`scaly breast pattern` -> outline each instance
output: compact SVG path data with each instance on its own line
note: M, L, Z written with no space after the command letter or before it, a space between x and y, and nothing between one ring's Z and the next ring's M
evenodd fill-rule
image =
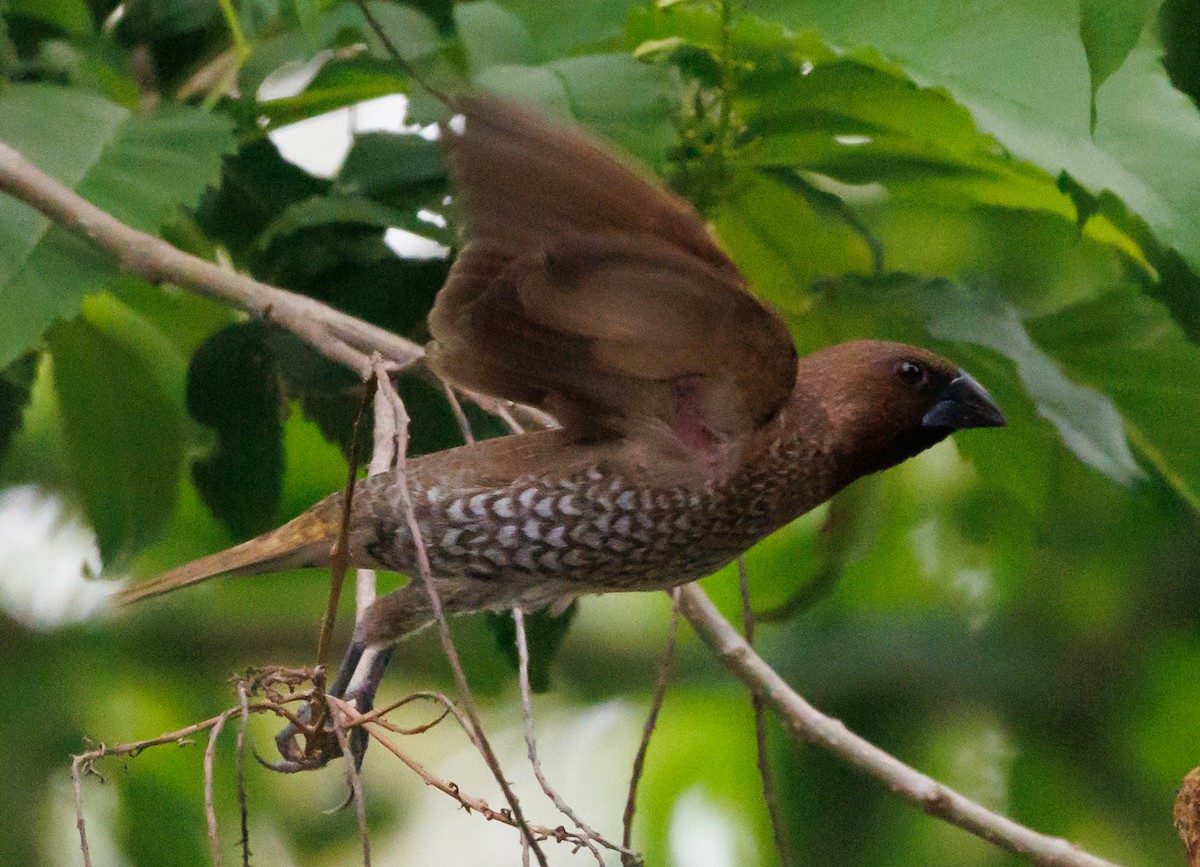
M501 488L464 492L447 484L414 485L410 491L434 575L443 579L461 578L494 581L541 596L668 587L699 578L724 565L762 537L827 497L826 480L813 478L810 448L800 439L771 445L766 455L725 480L709 482L701 488L643 486L627 476L610 474L601 466L588 467L563 479L526 475ZM389 538L379 538L373 547L375 556L402 571L412 571L415 553L405 530Z

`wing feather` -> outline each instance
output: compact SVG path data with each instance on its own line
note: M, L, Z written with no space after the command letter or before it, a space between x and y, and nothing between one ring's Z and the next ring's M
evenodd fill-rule
M784 322L747 290L742 275L711 239L696 211L577 133L552 128L527 111L489 97L472 96L458 103L467 123L462 134L445 131L447 150L465 221L466 242L429 317L436 344L431 360L442 376L474 389L538 406L557 416L566 428L581 437L633 433L661 421L691 443L695 426L720 440L762 425L790 395L796 373L794 348Z

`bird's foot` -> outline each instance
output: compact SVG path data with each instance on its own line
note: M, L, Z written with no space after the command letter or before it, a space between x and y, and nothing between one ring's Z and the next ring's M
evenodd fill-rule
M344 753L324 696L319 696L299 711L296 720L281 730L274 739L282 759L268 763L256 756L266 767L286 774L321 768ZM335 678L328 691L327 695L353 705L359 714L366 714L373 708L375 695L391 654L391 649L366 648L356 642L350 645ZM349 747L356 769L360 768L369 742L368 732L360 726L354 726L346 733Z

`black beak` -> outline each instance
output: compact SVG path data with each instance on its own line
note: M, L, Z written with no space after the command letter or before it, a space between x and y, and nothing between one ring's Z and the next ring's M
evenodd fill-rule
M955 430L980 427L1005 426L1006 420L985 389L968 374L962 372L943 389L934 406L922 417L922 426Z

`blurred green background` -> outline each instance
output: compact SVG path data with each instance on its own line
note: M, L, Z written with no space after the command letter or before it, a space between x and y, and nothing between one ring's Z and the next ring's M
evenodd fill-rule
M701 2L372 0L371 8L407 60L442 88L487 87L595 130L697 204L759 293L785 314L802 351L857 336L910 340L946 352L990 388L1011 422L1006 431L966 432L899 468L862 482L750 552L750 581L760 611L805 593L807 608L759 630L761 653L808 699L895 755L1013 818L1126 865L1184 864L1170 815L1179 780L1200 761L1199 510L1200 500L1200 14L1193 0L889 0ZM115 262L8 198L0 198L0 732L1 864L80 864L68 768L86 738L109 743L145 738L212 716L235 702L229 678L251 665L311 663L327 580L316 572L220 582L115 615L103 607L109 584L83 576L144 577L273 526L344 483L348 437L361 386L292 339L214 303L120 275ZM0 0L0 138L93 202L189 251L330 303L417 340L456 243L454 203L430 128L441 108L393 62L351 2L315 0ZM776 863L756 769L747 696L684 628L675 678L649 756L636 836L650 863L689 867ZM669 616L666 597L642 594L584 600L549 668L549 690L535 698L547 773L582 814L613 839ZM821 865L999 865L1018 860L916 811L820 750L794 745L772 720L768 743L794 863ZM84 787L95 864L206 864L200 744L105 761ZM375 864L519 864L515 835L459 810L378 749L365 766ZM359 853L353 811L325 814L344 794L342 769L289 777L249 771L251 849L257 865L355 863ZM514 674L485 617L458 619L454 632L500 753L533 817L559 824L525 770ZM446 726L405 743L428 766L495 804L500 800L461 735ZM402 380L417 454L458 444L460 433L439 391L415 375ZM401 645L382 696L452 685L435 639L426 633ZM217 757L218 812L226 861L238 859L231 729ZM704 585L732 617L740 607L729 569ZM275 723L256 718L250 731L266 753ZM552 863L587 863L590 856L549 845ZM471 411L479 435L500 434L497 421Z

